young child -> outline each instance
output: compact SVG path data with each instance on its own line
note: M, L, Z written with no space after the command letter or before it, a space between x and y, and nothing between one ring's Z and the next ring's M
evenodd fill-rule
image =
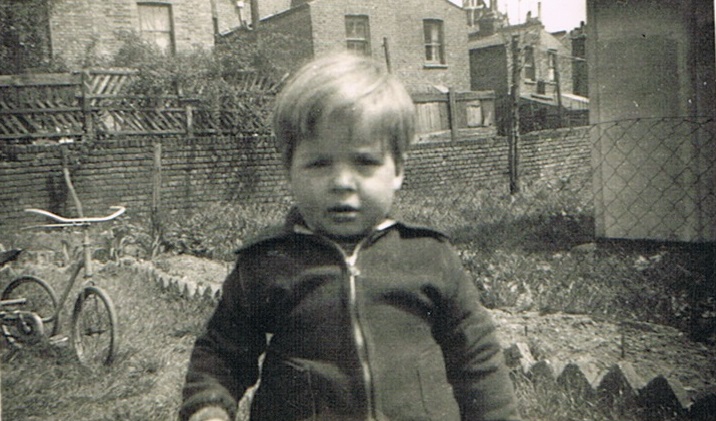
M234 420L238 399L259 379L259 356L265 352L258 388L251 404L251 421L339 420L518 420L514 393L489 314L480 304L478 292L443 233L389 219L391 204L403 181L406 150L414 135L414 106L403 86L377 63L357 56L339 55L318 59L299 70L279 95L274 116L274 132L283 149L289 184L296 204L282 227L241 248L235 268L224 283L222 297L203 334L196 340L184 386L181 420Z

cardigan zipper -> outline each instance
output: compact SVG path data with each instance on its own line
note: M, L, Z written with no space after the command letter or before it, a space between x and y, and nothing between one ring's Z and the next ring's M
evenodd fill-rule
M366 340L364 329L358 307L357 284L357 277L361 274L356 265L360 249L369 237L367 237L360 241L355 247L352 253L349 256L338 243L326 237L322 237L336 248L341 254L347 267L349 287L349 314L351 322L352 333L356 347L363 380L364 392L366 397L367 421L374 421L378 419L377 414L377 409L375 403L375 393ZM382 231L395 224L394 220L387 219L376 227L377 232ZM293 226L296 232L307 234L313 234L311 230L301 226Z
M352 254L348 256L344 253L344 257L347 265L349 277L349 310L355 344L356 346L363 379L366 398L366 404L368 411L367 421L369 421L377 419L374 401L374 390L372 377L372 373L369 361L368 350L363 325L358 307L357 286L356 282L360 272L356 265L358 254L362 244L361 241L355 248Z

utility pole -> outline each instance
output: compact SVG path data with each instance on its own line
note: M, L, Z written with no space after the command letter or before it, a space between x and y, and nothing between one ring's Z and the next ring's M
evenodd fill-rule
M508 136L508 159L510 194L515 194L519 192L518 167L518 149L520 125L519 122L519 106L520 90L521 68L520 58L519 35L513 35L511 41L512 63L512 77L510 95L510 126Z
M560 75L559 62L557 52L555 49L548 49L549 59L553 61L552 64L554 71L555 92L558 111L558 127L563 127L563 113L561 93L561 86Z

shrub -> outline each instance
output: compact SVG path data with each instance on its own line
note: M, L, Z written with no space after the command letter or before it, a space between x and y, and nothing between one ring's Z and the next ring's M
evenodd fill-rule
M208 205L198 209L189 215L174 214L162 227L162 242L167 251L217 259L228 261L234 261L234 253L244 242L258 234L263 229L281 222L287 207L275 204L244 204L219 203Z
M29 71L42 72L50 72L67 71L61 60L52 58L50 50L49 23L49 10L52 6L52 2L45 0L26 0L24 1L7 1L0 3L0 74L8 74L21 73Z
M136 32L125 32L120 35L122 44L116 55L102 64L115 67L135 68L139 71L138 75L129 86L129 93L154 96L169 95L180 95L208 100L216 99L221 95L231 91L233 86L237 86L247 73L258 73L267 76L271 75L271 67L264 66L256 67L258 52L248 47L236 49L216 48L212 50L199 47L187 52L178 52L174 55L163 54L156 46L143 40Z

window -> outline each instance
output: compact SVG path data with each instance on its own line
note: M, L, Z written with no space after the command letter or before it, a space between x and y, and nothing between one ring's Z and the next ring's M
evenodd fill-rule
M425 59L427 64L433 64L445 65L443 28L443 22L439 20L424 20Z
M548 81L552 82L556 82L557 60L557 55L555 50L548 50Z
M536 80L535 60L534 55L534 48L531 46L526 46L524 49L524 75L525 79L530 80Z
M370 56L370 42L369 21L368 16L358 15L347 15L345 18L346 33L347 49L350 51L360 55Z
M175 50L174 45L174 33L172 21L171 5L146 3L144 4L138 4L139 24L139 29L142 39L156 45L167 54L174 54Z

